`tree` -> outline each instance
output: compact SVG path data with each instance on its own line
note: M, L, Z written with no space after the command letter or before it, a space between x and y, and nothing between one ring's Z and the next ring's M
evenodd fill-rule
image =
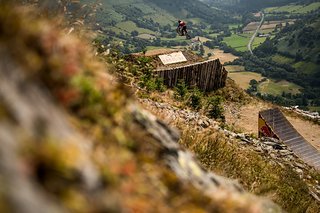
M131 32L131 36L134 37L138 36L139 34L139 32L135 30Z
M250 80L249 84L252 86L256 86L258 84L257 80L253 79L251 80Z
M203 56L205 52L203 45L201 43L200 48L200 55L202 55Z
M223 120L224 122L225 118L224 114L224 108L222 107L223 97L219 96L213 96L212 98L211 96L208 102L208 116L212 118L219 119L219 118Z

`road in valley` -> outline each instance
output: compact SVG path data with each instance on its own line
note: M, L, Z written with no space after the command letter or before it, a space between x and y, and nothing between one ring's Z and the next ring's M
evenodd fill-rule
M257 28L255 32L251 38L249 42L247 48L248 46L248 49L253 56L252 48L252 44L256 36L262 25L264 21L265 15L263 12L261 12L262 16L261 15L261 20L258 27Z

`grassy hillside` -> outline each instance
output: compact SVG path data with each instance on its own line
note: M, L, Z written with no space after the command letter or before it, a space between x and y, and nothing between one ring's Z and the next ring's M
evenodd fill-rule
M125 0L121 1L111 0L102 0L96 15L97 24L94 28L102 32L100 40L105 44L114 44L120 52L126 53L140 52L148 48L181 46L179 47L188 47L192 42L186 41L185 37L178 36L176 32L177 22L180 19L184 20L187 24L191 37L200 36L209 37L214 34L218 34L227 29L229 24L238 22L232 16L225 11L213 8L202 2L197 0L176 1L134 0ZM82 3L89 3L93 0L82 0Z
M311 13L292 24L286 24L273 38L269 38L261 45L254 50L254 56L247 54L243 55L242 58L235 62L236 65L244 65L247 71L251 71L260 73L265 77L276 80L276 84L268 82L268 86L261 87L252 89L253 93L260 93L259 96L267 91L268 95L267 100L275 101L279 104L290 105L297 105L305 107L310 107L310 109L316 109L320 104L320 28L320 16L316 13ZM283 85L278 82L284 82L287 88L280 95L279 88ZM286 80L287 82L280 80Z
M303 79L307 82L307 86L319 88L320 84L319 78L320 74L320 16L315 16L315 17L303 19L299 21L295 24L290 26L285 27L272 41L272 45L276 48L276 52L270 57L276 62L282 64L287 64L291 66L297 70L297 72L304 75ZM267 50L262 48L262 52L263 51L268 54ZM299 84L303 84L302 82Z
M112 0L102 0L102 10L98 12L98 20L105 24L109 24L116 23L128 20L132 21L136 23L145 22L146 26L145 27L152 30L152 24L148 25L147 22L152 20L154 26L161 25L159 26L172 25L176 25L177 19L187 19L196 23L192 18L197 18L198 22L213 23L224 23L229 21L230 19L227 15L216 9L212 8L201 2L188 0L186 1L174 1L136 0L124 0L120 1ZM90 2L90 0L83 0L83 2Z
M231 18L225 12L220 10L216 8L210 7L206 4L205 4L200 1L196 0L197 1L191 0L177 0L173 1L169 0L164 0L160 1L154 0L147 0L149 1L168 11L172 14L177 14L177 16L185 18L189 18L196 17L201 19L206 22L211 24L214 23L221 23L219 24L227 23L229 22Z
M297 0L259 0L261 1L253 0L203 0L217 7L221 7L231 9L235 11L249 11L251 10L256 11L261 9L262 8L274 6L280 6L288 4L288 3L297 2Z
M278 7L270 7L263 10L267 13L288 13L303 14L314 11L320 8L320 2L312 2L314 3L306 4L291 4Z

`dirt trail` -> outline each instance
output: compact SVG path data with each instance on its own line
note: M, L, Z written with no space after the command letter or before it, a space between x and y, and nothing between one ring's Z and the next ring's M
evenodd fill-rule
M259 111L275 107L271 104L265 103L261 101L255 100L250 103L246 105L240 107L234 104L226 106L226 117L227 123L235 126L236 128L248 133L252 133L257 136L258 128L258 117ZM303 120L293 116L294 115L289 115L285 114L285 116L301 135L311 144L320 151L320 125L317 125L309 121Z
M250 40L247 47L248 47L248 49L253 56L252 48L252 44L256 36L262 25L264 21L265 15L264 13L261 13L261 20L258 27L257 28Z

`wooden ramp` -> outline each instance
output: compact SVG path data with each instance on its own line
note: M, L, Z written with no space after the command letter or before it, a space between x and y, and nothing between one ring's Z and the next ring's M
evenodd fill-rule
M259 112L259 136L273 137L278 139L282 141L298 156L304 161L308 164L314 167L318 170L320 170L320 152L314 147L305 140L297 131L285 117L279 109L275 108L276 109L272 109Z
M155 75L156 75L164 79L164 84L170 87L174 87L178 84L179 80L183 80L188 86L197 86L200 90L205 91L210 91L215 90L221 88L225 86L227 77L227 73L228 73L218 59L196 63L182 66L171 68L165 68L159 69L155 71Z

